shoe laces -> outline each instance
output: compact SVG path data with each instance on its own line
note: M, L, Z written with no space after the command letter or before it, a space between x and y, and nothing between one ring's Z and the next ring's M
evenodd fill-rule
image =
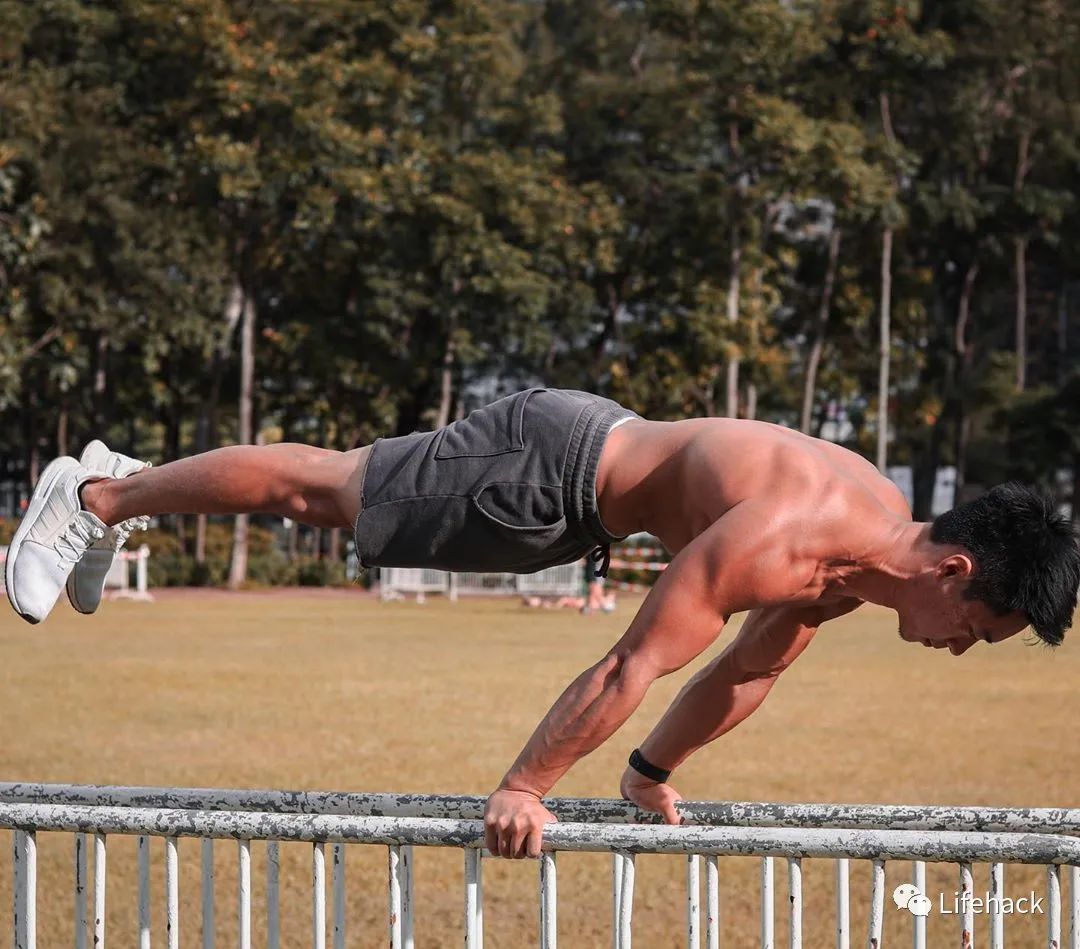
M138 516L121 522L112 528L113 532L114 550L118 553L127 541L133 531L138 530L146 531L149 527L150 516Z
M54 543L54 548L61 558L61 566L65 563L77 564L82 558L87 548L95 541L101 539L104 535L104 529L77 517L66 526L56 539Z

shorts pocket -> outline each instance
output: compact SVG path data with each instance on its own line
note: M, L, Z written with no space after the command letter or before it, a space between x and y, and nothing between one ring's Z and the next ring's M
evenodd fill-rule
M487 519L502 528L513 531L536 531L548 529L561 529L565 524L563 509L562 488L557 486L509 482L492 482L483 486L473 498L474 505Z
M535 392L546 391L542 388L532 388L505 398L472 412L465 418L452 423L440 431L435 452L436 460L471 457L488 457L524 449L523 416L527 401Z

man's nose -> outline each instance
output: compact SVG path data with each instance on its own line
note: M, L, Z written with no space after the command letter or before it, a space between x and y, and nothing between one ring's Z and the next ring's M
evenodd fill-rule
M949 642L949 651L955 656L961 655L973 646L977 640L970 637L965 640L954 640Z

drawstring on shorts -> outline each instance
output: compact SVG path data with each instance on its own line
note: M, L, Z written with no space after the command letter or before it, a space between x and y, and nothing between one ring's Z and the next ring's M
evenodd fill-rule
M594 567L593 576L594 579L605 578L609 569L611 557L610 545L600 545L591 550L587 558L599 567Z

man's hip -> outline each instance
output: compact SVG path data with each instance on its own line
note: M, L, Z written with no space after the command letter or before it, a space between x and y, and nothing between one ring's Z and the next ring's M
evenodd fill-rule
M609 534L600 520L595 493L596 475L603 444L613 425L636 414L608 399L572 390L532 388L501 399L437 431L376 440L369 455L363 482L361 511L355 526L357 555L363 566L429 567L457 571L526 573L578 559L594 548L620 539Z

